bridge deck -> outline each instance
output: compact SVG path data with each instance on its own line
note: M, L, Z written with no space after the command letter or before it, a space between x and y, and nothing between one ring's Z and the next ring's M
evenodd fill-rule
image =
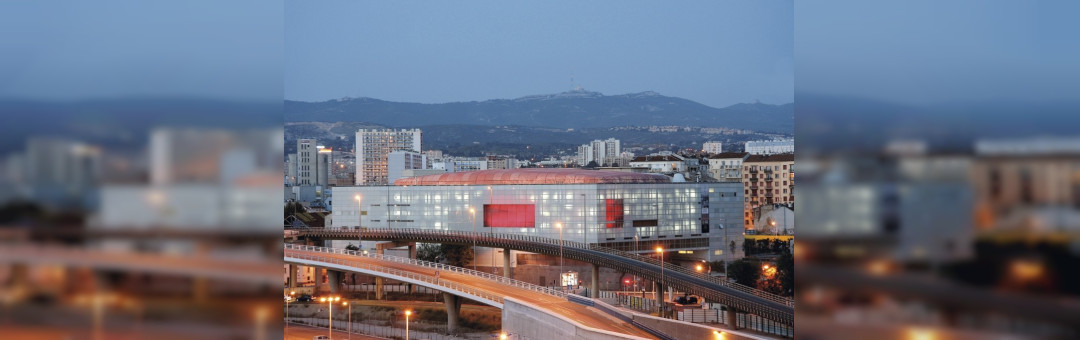
M475 288L495 295L519 299L576 321L588 327L646 338L656 338L651 335L627 323L612 317L598 310L568 301L564 298L500 283L480 277L463 273L457 273L446 271L439 271L439 279ZM287 259L291 256L302 255L309 255L327 257L342 260L351 261L404 271L430 277L436 277L436 269L409 264L382 260L369 257L291 249L286 249L285 255Z

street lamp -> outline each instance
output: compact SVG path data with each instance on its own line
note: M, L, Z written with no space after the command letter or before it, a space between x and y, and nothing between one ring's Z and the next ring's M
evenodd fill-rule
M351 313L352 307L347 301L342 303L344 305L342 306L347 306L349 307L348 320L349 324L348 331L348 338L351 340L352 328L351 330L352 324L351 319L352 311Z
M638 235L634 235L635 249L634 255L639 255L638 250L639 252L639 237ZM637 288L637 284L639 279L637 275L634 275L634 289L636 292Z
M664 284L664 270L663 251L663 247L657 246L656 250L659 255L661 264L661 284L660 288L661 296L660 301L658 301L658 314L662 315L662 310L663 300L666 298L664 292L665 287Z
M290 295L285 297L286 305L286 315L285 332L286 338L288 337L288 333L289 313L289 306L292 300L294 300L295 291L290 291Z
M564 261L563 258L563 245L562 230L562 226L561 222L556 222L555 226L559 230L560 240L560 264L559 283L565 291L565 286L563 280Z
M473 236L473 260L472 258L473 266L473 270L476 271L476 253L475 255L476 247L476 237L477 237L476 233L475 212L475 208L469 207L470 218L472 222Z
M409 316L411 315L412 311L410 310L406 310L405 312L406 320L405 339L408 340L409 340Z
M358 230L358 242L359 242L358 246L361 251L363 249L362 244L362 212L363 214L362 207L362 196L358 194L354 196L354 200L356 200L358 205L358 214L357 212L358 220L358 228L361 230Z
M329 307L328 322L329 335L332 339L332 307L334 303L340 300L340 297L322 297L319 302L327 302Z

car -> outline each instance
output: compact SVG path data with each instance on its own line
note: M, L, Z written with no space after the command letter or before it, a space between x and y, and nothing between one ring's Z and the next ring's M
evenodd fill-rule
M318 335L313 337L313 340L328 340L332 339L328 336L324 335Z
M296 302L313 302L314 300L315 299L311 296L312 295L304 294L297 297Z

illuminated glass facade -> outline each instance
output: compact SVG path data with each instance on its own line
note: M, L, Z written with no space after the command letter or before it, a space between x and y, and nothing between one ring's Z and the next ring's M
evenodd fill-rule
M593 243L629 251L640 249L646 251L660 245L673 251L684 250L695 258L715 260L741 256L743 220L743 193L741 182L720 183L576 184L371 186L334 188L332 228L409 228L527 234L559 239L561 234L556 224L562 225L562 239ZM358 202L353 198L357 195L363 198Z

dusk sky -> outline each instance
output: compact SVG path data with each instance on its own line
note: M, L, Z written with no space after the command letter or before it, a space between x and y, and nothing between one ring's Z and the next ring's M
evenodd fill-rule
M285 29L284 88L286 100L319 101L344 97L369 97L394 101L432 103L513 98L529 95L555 93L571 90L571 78L586 90L614 94L653 91L718 107L757 100L775 105L793 101L794 79L793 42L793 1L702 1L686 2L606 1L551 1L527 3L493 1L459 2L289 1L285 2Z
M280 101L282 94L281 74L283 10L281 5L259 0L221 1L204 0L186 1L145 1L139 0L69 1L5 1L0 8L0 97L40 100L74 100L137 97L190 97L249 101Z
M927 105L1008 100L1024 102L1075 100L1080 84L1080 24L1076 20L1080 1L931 1L845 1L802 1L796 6L796 57L797 92L851 96L885 100L905 104Z

